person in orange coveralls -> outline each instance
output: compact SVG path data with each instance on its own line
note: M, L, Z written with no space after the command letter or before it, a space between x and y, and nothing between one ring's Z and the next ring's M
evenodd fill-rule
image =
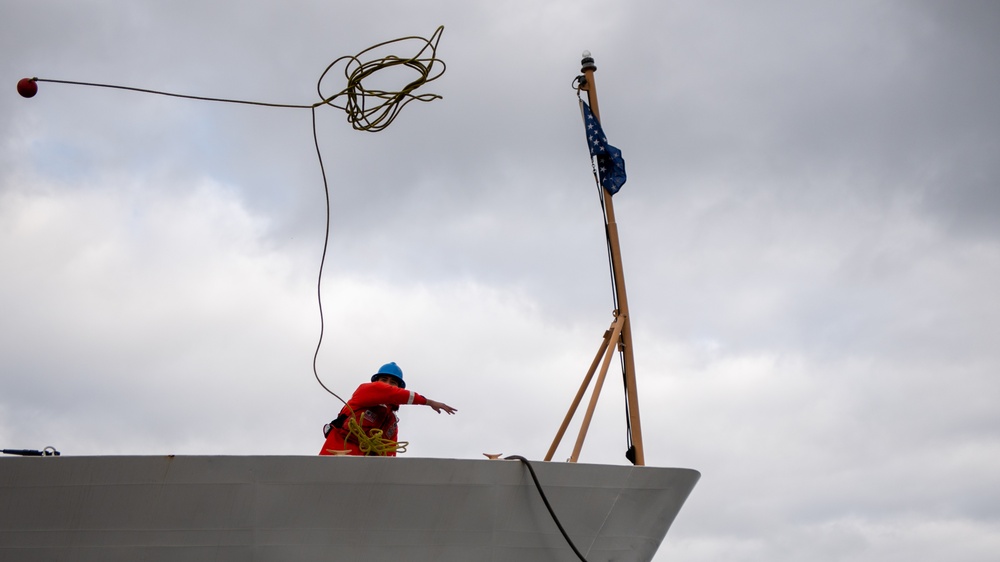
M406 390L402 371L394 361L382 366L371 378L371 382L361 384L341 411L339 416L323 428L326 439L319 455L331 455L338 451L347 451L349 455L375 455L396 456L395 446L398 442L398 418L395 412L402 404L428 405L438 413L443 411L451 415L456 413L456 409L444 403L429 399L413 391ZM352 416L365 435L374 438L377 450L362 451L365 447L350 430Z

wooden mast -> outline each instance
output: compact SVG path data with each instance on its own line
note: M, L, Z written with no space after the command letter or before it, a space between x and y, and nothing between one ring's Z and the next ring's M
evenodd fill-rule
M629 312L618 232L614 211L612 194L603 189L602 198L604 205L609 249L618 308L614 313L615 319L604 337L604 341L545 459L550 460L594 373L601 356L606 354L604 362L570 462L576 461L592 416L614 348L611 344L615 344L623 358L626 395L633 445L635 450L634 465L644 466L644 457ZM579 88L587 92L589 104L595 119L600 123L600 115L595 78L596 65L589 52L584 52L581 63L583 75Z

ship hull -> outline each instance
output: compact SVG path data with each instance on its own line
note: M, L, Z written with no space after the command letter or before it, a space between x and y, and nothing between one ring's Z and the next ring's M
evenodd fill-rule
M579 560L549 514L526 466L518 461L353 457L257 456L123 456L119 457L45 457L0 459L0 559L10 561L61 560L83 561L278 561L285 562L333 560L546 562ZM689 469L533 462L532 466L555 515L586 560L650 561L700 475Z

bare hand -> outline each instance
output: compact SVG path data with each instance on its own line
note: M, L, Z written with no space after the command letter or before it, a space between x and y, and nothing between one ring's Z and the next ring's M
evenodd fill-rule
M427 405L431 407L434 411L440 414L443 411L451 415L455 414L458 410L448 405L438 401L427 399Z

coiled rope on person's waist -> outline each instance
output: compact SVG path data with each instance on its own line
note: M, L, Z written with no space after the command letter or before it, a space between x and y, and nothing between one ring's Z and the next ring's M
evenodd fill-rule
M404 441L397 441L384 437L383 430L375 428L366 433L361 425L357 421L355 416L351 415L348 419L347 424L349 436L353 436L357 441L360 451L365 455L372 455L385 456L390 453L405 453L408 442Z

